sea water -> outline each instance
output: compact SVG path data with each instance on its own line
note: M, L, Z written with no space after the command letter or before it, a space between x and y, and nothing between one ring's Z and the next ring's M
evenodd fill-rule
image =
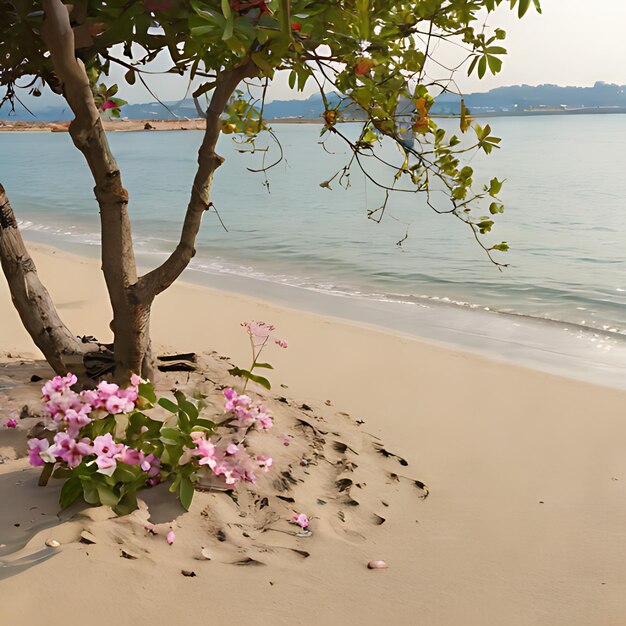
M544 319L578 339L602 354L621 349L626 331L626 182L621 163L626 149L626 117L621 115L586 115L483 119L502 140L502 148L489 155L469 155L477 188L494 176L506 180L501 196L507 209L485 241L489 245L506 240L512 249L496 258L509 266L500 271L477 245L467 227L451 215L437 215L428 207L422 194L392 192L380 224L367 216L384 203L384 193L374 182L392 184L394 170L371 158L362 158L369 178L354 164L348 177L335 176L353 156L347 143L333 136L322 145L319 125L275 124L273 128L281 148L270 139L259 139L256 152L223 136L217 149L227 159L216 175L212 196L215 209L207 212L197 244L197 254L184 278L223 288L231 288L315 310L351 317L452 343L484 348L502 323L506 343L528 344L526 326L521 326L519 341L512 338L521 321L535 324ZM0 181L6 188L25 237L95 256L100 241L98 215L88 168L66 133L0 133ZM195 170L201 131L109 133L109 139L130 195L130 210L140 264L148 268L162 261L177 242ZM381 146L383 160L398 166L403 158L392 145ZM357 125L341 125L340 131L353 140L359 133ZM433 188L432 200L438 208L447 209L445 197ZM249 171L273 164L283 151L283 160L263 173ZM453 133L458 122L445 119L442 124ZM455 311L475 311L473 316L459 315ZM328 180L331 189L319 185Z

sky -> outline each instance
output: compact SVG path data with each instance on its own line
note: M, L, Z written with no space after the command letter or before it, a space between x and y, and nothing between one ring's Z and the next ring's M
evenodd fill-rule
M626 38L623 31L626 26L626 0L542 0L543 14L539 16L532 7L522 20L504 4L489 18L489 26L502 28L508 33L504 44L508 51L502 71L495 77L488 75L481 80L474 77L468 78L464 69L458 71L455 78L462 93L488 90L495 87L523 83L533 85L548 83L563 85L591 86L597 81L626 84ZM188 86L188 80L172 75L146 77L148 84L161 100L174 101L185 97ZM153 97L139 81L133 86L126 85L123 79L124 69L112 72L110 81L120 84L119 95L130 102L137 103L154 101ZM312 84L303 94L289 90L287 82L287 72L277 75L268 93L268 100L305 98L316 91ZM445 64L450 64L459 58L454 46L442 46L436 51L437 57ZM168 69L169 63L157 61L153 69ZM433 68L431 75L438 78L445 77L446 73ZM47 97L38 101L39 105L53 104L51 99Z

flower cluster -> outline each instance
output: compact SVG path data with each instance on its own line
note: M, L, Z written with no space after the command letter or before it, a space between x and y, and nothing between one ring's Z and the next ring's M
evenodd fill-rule
M272 325L262 321L253 321L249 322L242 322L241 326L245 328L253 344L254 348L263 347L271 337L275 329L276 328ZM283 349L288 347L287 341L280 339L275 339L274 343Z
M272 458L261 455L252 458L242 444L230 439L222 439L215 442L204 433L198 431L191 433L195 447L191 448L185 447L179 464L183 464L195 458L199 466L208 468L217 476L221 476L227 485L233 485L243 481L252 483L256 482L256 470L261 469L268 471L272 464Z
M230 388L226 388L223 393L226 399L224 407L224 412L232 414L238 427L243 428L249 428L253 427L259 430L269 430L273 425L273 420L269 414L260 402L254 403L250 397L246 395L238 395L234 389Z
M191 433L193 447L185 446L179 464L183 465L195 459L199 466L208 468L217 476L221 476L227 485L234 485L242 481L256 483L256 470L269 471L273 462L271 457L263 455L252 456L248 453L243 444L248 429L267 430L273 426L273 420L261 403L253 403L249 396L239 395L233 388L226 388L224 392L225 399L224 412L233 416L233 420L227 423L235 428L235 434L214 439L210 437L203 431L195 431Z
M138 398L138 388L142 381L139 377L133 376L129 387L122 389L114 383L101 382L94 390L87 390L77 393L71 388L77 381L77 377L71 373L63 377L57 376L45 384L42 389L45 410L59 432L55 435L52 443L45 439L31 438L28 443L30 464L36 467L50 463L63 462L71 469L78 467L85 457L94 456L86 465L96 464L98 473L110 476L116 471L118 461L133 466L140 466L152 480L159 474L158 467L153 455L146 456L140 451L115 441L109 432L95 437L93 441L88 437L78 438L81 430L95 419L104 415L113 415L133 412Z
M77 377L71 373L64 377L56 376L45 384L42 389L45 410L52 419L59 430L64 429L70 437L76 438L82 428L91 422L93 418L92 411L100 411L104 414L111 414L128 413L134 410L138 395L138 385L142 382L139 377L133 376L130 387L121 390L117 384L102 382L93 390L88 390L77 393L71 389L77 381Z
M55 435L52 445L47 440L33 438L28 441L30 464L35 467L43 466L47 463L65 462L70 469L77 467L87 456L96 455L87 465L96 464L98 473L109 476L113 474L119 462L132 466L140 466L143 471L147 472L150 478L154 478L159 475L158 462L152 454L146 455L140 451L125 445L116 443L110 433L98 436L92 441L88 438L74 439L66 432L60 432Z
M250 371L235 368L229 372L246 380L240 393L231 388L224 389L224 418L219 424L201 416L203 403L187 397L181 390L173 390L174 399L157 398L153 385L132 375L129 387L121 388L115 383L101 382L93 389L77 392L72 387L78 382L76 375L57 376L43 385L42 391L45 411L56 432L52 440L33 438L28 441L30 465L43 468L39 484L46 484L50 476L67 480L60 494L60 505L65 508L81 496L90 504L106 504L119 514L126 514L137 508L137 494L144 487L171 480L170 492L176 492L183 507L188 510L193 498L195 485L207 471L219 477L230 487L242 482L254 483L260 471L270 471L273 458L249 452L246 438L252 430L266 431L273 426L272 417L263 404L245 395L245 386L251 380L269 389L267 378L251 373L254 368L272 369L271 365L256 360L275 327L261 322L244 324L251 339L253 360ZM150 417L146 412L157 404L172 415L163 419ZM284 348L287 343L276 341Z

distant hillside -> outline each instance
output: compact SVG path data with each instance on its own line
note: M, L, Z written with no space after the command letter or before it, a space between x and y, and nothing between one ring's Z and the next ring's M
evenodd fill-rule
M548 84L536 86L520 85L496 88L486 92L472 93L465 96L466 106L475 114L497 113L514 115L545 110L557 110L570 111L580 109L592 110L597 109L607 112L613 109L626 109L626 86L598 82L592 87L564 87ZM143 119L154 120L158 119L197 118L198 114L191 98L178 102L166 102L167 106L175 115L171 113L162 105L156 102L139 104L130 104L123 107L122 116L132 120ZM265 115L267 119L291 118L318 119L323 111L323 101L318 93L305 100L276 100L265 105ZM0 109L0 119L10 119L16 121L65 121L72 118L68 107L47 107L33 110L36 118L16 104L16 115L10 115L6 105ZM437 98L431 113L438 115L458 114L460 110L460 97L450 94L443 94ZM331 105L336 104L339 98L338 94L328 94ZM352 116L359 116L355 106L352 111Z
M523 85L496 88L484 93L472 93L464 97L466 106L474 113L502 112L517 113L540 110L544 108L555 109L608 108L615 107L626 108L626 86L598 82L592 87L565 87L549 84L535 86ZM460 110L460 96L444 94L438 98L432 110L433 114L458 114Z

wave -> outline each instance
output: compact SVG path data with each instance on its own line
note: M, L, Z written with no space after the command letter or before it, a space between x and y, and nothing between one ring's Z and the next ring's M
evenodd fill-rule
M288 273L260 268L254 263L235 263L220 257L209 259L199 256L191 264L189 271L202 275L228 275L250 280L261 281L338 297L425 307L446 305L568 325L573 328L589 329L621 337L626 336L626 329L615 323L615 318L620 319L619 304L610 299L610 294L598 292L593 298L579 292L582 286L564 283L557 286L541 286L529 284L506 285L477 280L461 281L414 273L400 277L393 272L381 270L369 275L370 280L386 282L387 289L375 289L371 284L359 287L352 285L357 268L345 263L319 263L320 259L311 258L310 262L317 260L316 267L323 267L335 277L307 275L304 270L300 273ZM84 246L95 247L100 245L101 235L76 224L56 225L21 220L17 222L27 237L34 234L36 239L61 247ZM146 265L152 265L156 258L161 259L173 248L174 242L166 237L144 235L135 239L139 263L143 259ZM392 289L400 283L418 285L425 291L439 290L451 295L440 295L432 293L404 293ZM485 301L459 296L459 291L467 295L468 290L482 295ZM572 320L576 312L586 315L592 319ZM618 287L615 291L619 300L626 290ZM281 259L291 263L291 267L298 264L292 259ZM364 283L368 276L362 276Z

